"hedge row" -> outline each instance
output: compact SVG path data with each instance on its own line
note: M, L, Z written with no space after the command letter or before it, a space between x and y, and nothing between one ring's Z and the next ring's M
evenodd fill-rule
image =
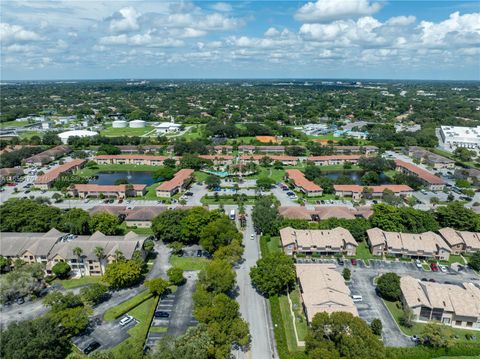
M480 355L480 344L476 343L456 343L452 348L433 348L422 346L411 347L407 348L389 347L387 349L387 358L398 359L431 359L440 357L471 356L475 356Z

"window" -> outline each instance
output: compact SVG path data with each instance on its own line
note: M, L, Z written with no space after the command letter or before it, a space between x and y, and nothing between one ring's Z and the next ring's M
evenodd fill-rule
M446 324L450 324L450 318L443 318L443 323Z
M462 322L463 321L457 320L455 322L456 327L457 326L461 326Z
M473 327L473 322L467 322L467 327Z

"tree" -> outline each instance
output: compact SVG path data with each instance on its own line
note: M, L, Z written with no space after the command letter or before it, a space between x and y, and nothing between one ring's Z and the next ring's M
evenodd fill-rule
M186 281L185 277L183 275L183 269L174 267L167 269L167 274L170 282L174 285L179 286L183 285Z
M380 156L376 157L361 157L357 164L365 171L368 172L370 171L375 172L378 174L388 170L395 169L395 162L392 160L386 159Z
M198 281L207 291L215 293L227 293L232 290L235 284L235 273L231 267L229 263L223 260L215 259L208 263L207 267L199 273Z
M472 268L477 271L480 271L480 251L475 251L477 252L473 253L468 262L471 267Z
M361 183L364 185L376 185L380 183L380 179L379 175L375 172L373 171L369 171L364 174L361 179Z
M386 203L390 205L398 205L402 203L402 198L398 196L397 197L393 191L389 189L385 189L382 194L382 200Z
M144 250L148 253L152 252L154 250L155 244L153 240L148 239L146 240L145 241L143 247Z
M55 133L51 131L48 131L44 133L42 137L42 144L47 145L58 145L62 144L62 142L59 136Z
M372 227L377 227L386 231L406 232L415 233L420 233L430 231L436 231L439 229L439 225L434 216L431 212L422 211L407 207L401 207L399 208L384 204L379 204L374 206L374 214L369 218Z
M175 168L165 166L159 168L154 172L153 176L156 180L157 181L165 181L169 180L173 178L175 174Z
M306 339L306 350L308 357L313 359L322 358L371 358L386 359L385 349L382 342L374 335L366 322L360 318L346 312L336 312L329 314L325 312L319 312L313 318Z
M19 297L23 297L30 294L38 294L44 287L44 283L43 279L44 275L44 267L41 263L29 264L19 263L15 261L14 266L14 270L0 276L0 301L3 303L9 300L13 300Z
M400 299L401 294L400 281L400 277L396 273L390 272L382 275L378 278L377 283L377 288L380 294L384 299L392 301L396 301Z
M269 191L274 184L275 184L275 180L269 177L261 177L257 179L256 182L257 187L264 191Z
M115 289L124 288L129 287L137 283L141 280L142 276L142 270L141 265L137 262L133 260L119 260L109 264L106 269L105 273L103 277L105 282L111 287Z
M221 181L219 177L214 175L210 175L204 180L205 184L209 190L212 190L216 188L220 187L220 185Z
M34 359L38 358L61 359L65 358L71 350L71 344L63 329L54 321L48 318L41 318L31 321L13 322L6 330L2 332L2 344L0 347L0 357L14 359Z
M110 144L104 144L100 145L97 151L99 154L116 155L120 154L121 152L120 148L112 145Z
M69 264L65 262L58 262L52 267L52 271L59 279L63 279L67 278L71 270L71 268Z
M1 256L0 257L0 273L4 273L8 271L10 268L11 264L11 260L12 259Z
M244 248L242 246L241 240L234 239L227 245L222 246L214 252L213 258L218 259L224 260L228 262L232 265L240 261L244 252Z
M97 213L92 216L89 223L92 232L100 231L102 233L106 235L114 235L119 232L118 228L119 220L117 216L109 213L101 212L103 213Z
M453 333L452 329L443 324L431 323L427 323L423 328L422 332L420 336L421 341L424 345L437 348L450 348L454 343L453 338L452 340Z
M82 271L83 263L82 257L83 253L83 249L77 246L78 247L73 248L73 254L77 256L77 265L79 269L81 277L83 277L83 269Z
M348 268L344 268L342 272L342 275L345 280L345 281L349 281L351 278L351 270Z
M67 335L71 337L79 334L83 332L87 328L88 324L88 316L84 305L80 306L69 308L59 311L52 311L47 314L47 316L64 328Z
M382 328L383 328L381 320L376 318L377 319L373 319L370 325L370 327L372 331L372 333L378 336L381 336L382 332Z
M437 220L442 227L451 227L458 230L469 231L473 231L477 232L480 231L480 215L476 214L473 210L467 208L460 202L451 202L445 206L439 207L436 211L435 216Z
M222 217L210 222L201 229L200 234L200 245L206 250L210 253L214 253L218 249L223 246L228 245L233 240L241 240L242 236L238 231L234 223L229 219L225 216Z
M165 242L183 242L183 238L181 234L181 225L183 218L187 216L188 211L184 210L176 209L174 210L168 210L164 211L152 220L152 230L157 238Z
M166 167L175 168L176 164L176 163L175 159L171 158L168 158L164 160L163 165Z
M474 156L475 158L475 152L466 148L460 147L454 150L453 154L457 157L462 161L466 162L471 161Z
M89 224L90 218L89 214L85 211L79 208L73 208L61 215L59 226L59 230L78 235L89 234L90 232Z
M204 324L200 324L195 327L190 327L183 336L177 337L172 337L168 336L161 339L156 346L156 352L151 357L154 359L158 357L156 353L161 353L161 359L175 359L179 358L188 359L207 359L211 358L210 352L211 353L214 343L208 332L208 327Z
M282 253L272 253L258 260L255 266L252 267L250 271L250 276L253 284L259 292L266 296L280 295L287 292L288 289L292 289L295 287L296 279L296 274L294 264L292 258Z
M94 283L86 287L81 288L80 293L82 300L90 305L96 305L102 302L108 298L108 286L98 283Z
M10 199L1 205L0 206L0 218L3 218L0 222L0 231L5 232L46 232L53 228L57 228L61 212L59 208L49 206L45 204L41 204L36 201L28 199Z
M50 307L52 312L58 312L62 311L66 309L78 307L83 305L82 298L78 295L74 294L70 292L63 293L58 291L53 291L55 292L51 292L44 297L43 302L46 306Z
M154 296L161 296L169 291L169 282L160 277L158 278L154 278L150 280L145 280L145 285Z
M105 257L104 248L100 246L96 246L94 250L96 256L100 265L101 276L102 275L103 275L102 259Z
M254 208L252 212L252 218L256 232L266 234L274 234L276 227L277 222L279 218L278 210L271 197L260 197L255 203Z
M180 224L181 240L184 244L198 243L200 239L200 235L202 228L212 221L220 217L220 213L218 211L214 211L210 212L209 210L202 207L195 207L187 211L187 215L182 219Z

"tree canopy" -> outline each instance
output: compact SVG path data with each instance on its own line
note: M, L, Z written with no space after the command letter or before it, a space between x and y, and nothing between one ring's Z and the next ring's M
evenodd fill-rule
M251 268L250 273L252 284L256 287L258 291L267 296L279 295L287 292L287 289L292 289L295 287L296 279L296 274L294 264L292 258L282 253L272 253L258 260L255 266Z
M380 294L383 298L391 301L395 301L400 299L401 294L400 281L400 277L396 273L390 272L382 275L378 278L377 283L377 287Z

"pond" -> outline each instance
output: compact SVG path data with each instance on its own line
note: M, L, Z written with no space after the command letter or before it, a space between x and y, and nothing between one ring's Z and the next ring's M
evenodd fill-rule
M334 181L339 177L342 176L346 176L350 178L355 184L361 184L361 177L366 173L363 171L333 171L325 172L327 171L323 172L322 171L322 175ZM388 178L385 174L381 173L380 176L381 184L387 184L389 183Z
M156 182L152 176L153 172L141 171L113 171L111 172L97 172L94 178L93 178L88 182L92 184L107 185L114 185L117 180L122 179L126 179L131 184L143 184L150 185Z

